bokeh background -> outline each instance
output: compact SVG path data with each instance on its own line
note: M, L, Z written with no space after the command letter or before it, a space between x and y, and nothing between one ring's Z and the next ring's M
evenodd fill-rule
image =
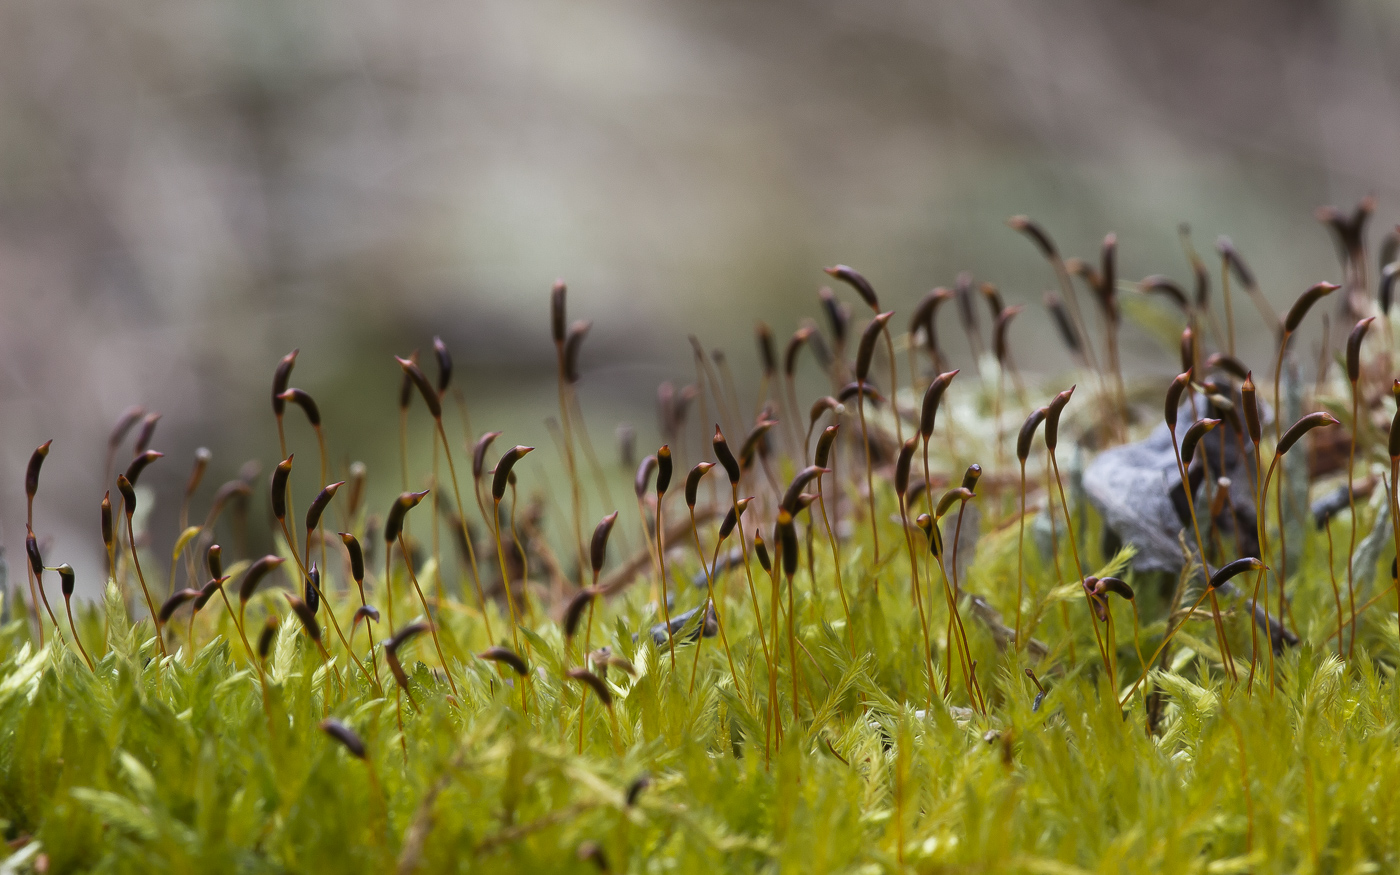
M543 422L554 396L547 291L556 276L569 281L571 316L595 320L584 353L583 401L600 454L615 460L614 423L634 421L643 447L656 439L655 385L693 379L687 333L728 351L742 382L754 372L753 321L767 319L783 339L815 307L822 266L842 261L862 269L896 310L966 269L1034 309L1012 330L1021 368L1053 373L1069 366L1037 304L1053 279L1035 250L1003 224L1016 212L1039 218L1068 254L1094 255L1105 231L1119 233L1121 276L1189 275L1175 229L1186 220L1206 253L1219 233L1231 235L1280 309L1313 280L1340 277L1334 249L1312 210L1377 196L1372 240L1400 217L1400 5L1368 2L1157 0L830 1L442 0L16 0L0 5L0 497L0 534L13 578L23 578L23 468L34 445L54 437L35 520L56 561L72 561L89 585L99 574L98 506L105 436L122 409L137 403L163 414L153 446L170 454L146 475L162 499L155 544L174 541L173 508L196 446L215 451L203 496L255 458L269 471L278 449L266 394L276 358L295 346L302 350L294 380L322 403L335 464L366 460L376 502L396 491L396 353L429 352L434 333L451 345L476 428L552 450ZM1129 328L1131 367L1169 374L1175 357ZM1241 296L1236 312L1257 353L1271 345ZM315 443L294 416L292 438L310 467ZM957 330L944 331L955 361L965 351Z

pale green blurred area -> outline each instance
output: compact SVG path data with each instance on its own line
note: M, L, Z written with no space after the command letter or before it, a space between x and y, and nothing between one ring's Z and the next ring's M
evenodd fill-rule
M277 448L266 392L275 360L293 346L303 351L293 380L321 401L335 465L366 460L376 503L396 492L397 372L390 353L424 352L439 333L454 351L476 431L504 429L503 442L541 445L525 486L551 485L558 461L543 422L555 395L546 299L556 276L569 280L571 318L591 319L581 394L601 456L616 469L615 423L636 422L642 448L656 445L655 385L693 380L687 333L728 351L743 384L754 384L753 321L768 320L782 339L815 309L822 266L844 261L868 274L889 306L906 313L920 294L968 269L1029 308L1012 334L1023 370L1056 373L1069 365L1038 304L1053 278L1033 248L1003 225L1016 212L1036 216L1069 254L1094 255L1105 232L1118 232L1123 279L1159 272L1188 278L1175 227L1189 221L1204 252L1222 232L1233 238L1280 309L1312 281L1339 278L1333 246L1311 211L1378 196L1371 243L1400 216L1400 7L1366 2L861 2L373 2L11 0L0 12L0 506L12 577L22 569L23 466L34 445L54 437L35 519L54 561L72 561L89 582L98 574L97 516L104 437L122 408L139 403L164 414L154 445L170 454L146 476L164 497L155 543L174 541L173 508L197 445L216 452L203 497L252 457L270 470ZM1134 371L1170 374L1175 356L1130 327L1123 342ZM1242 297L1236 310L1249 359L1262 370L1271 342ZM950 309L942 332L956 365L968 361ZM315 443L293 418L294 445L309 472ZM414 441L428 446L420 407ZM1317 324L1298 344L1316 348ZM315 486L302 476L298 506Z

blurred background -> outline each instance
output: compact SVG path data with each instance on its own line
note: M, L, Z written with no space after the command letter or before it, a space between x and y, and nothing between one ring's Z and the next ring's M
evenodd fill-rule
M252 458L268 473L278 454L267 389L278 357L300 347L294 381L321 402L334 466L365 460L376 508L397 491L397 354L430 353L434 333L452 348L475 428L546 448L532 482L556 460L544 423L555 397L547 295L556 276L570 283L570 318L591 319L580 390L598 453L615 465L615 423L635 422L641 448L656 446L656 384L694 379L687 334L727 351L742 384L755 383L754 320L771 322L781 342L816 305L824 264L853 264L904 314L924 292L968 269L1029 309L1012 330L1021 368L1050 374L1070 367L1038 303L1054 277L1033 247L1004 224L1012 213L1035 216L1067 253L1094 257L1106 231L1120 235L1120 277L1190 276L1176 232L1187 221L1212 266L1215 236L1229 233L1280 310L1314 280L1341 278L1335 250L1313 209L1377 197L1371 244L1400 217L1400 5L1296 0L1063 0L636 2L373 0L13 0L0 6L0 496L0 534L13 580L23 577L23 468L34 446L53 437L35 518L53 561L72 561L90 592L101 572L98 514L106 436L122 410L135 403L162 414L152 446L169 454L145 476L159 503L153 553L168 555L176 504L197 446L215 453L197 506ZM1176 356L1129 327L1123 343L1134 371L1172 374ZM1273 343L1241 295L1235 313L1256 368ZM309 470L316 446L300 416L288 428ZM943 337L956 365L967 358L950 309ZM427 452L427 417L415 407L416 471ZM315 487L299 482L299 508Z

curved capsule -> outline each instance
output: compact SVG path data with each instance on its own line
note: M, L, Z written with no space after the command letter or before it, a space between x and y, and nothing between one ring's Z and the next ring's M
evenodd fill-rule
M592 326L592 321L580 321L574 323L570 328L564 345L565 378L570 383L577 383L581 377L581 372L579 364L582 344Z
M352 620L352 627L363 619L367 624L371 620L377 623L380 621L380 615L378 609L371 605L363 605L357 608Z
M816 465L811 465L796 474L785 492L780 507L793 514L797 513L799 500L806 486L813 480L830 470Z
M943 555L943 545L940 528L937 521L931 518L926 512L917 517L916 523L928 539L931 553L935 558L941 559Z
M1047 406L1044 438L1047 449L1053 452L1056 448L1058 440L1058 429L1060 417L1065 407L1070 401L1077 386L1072 387L1057 394Z
M954 503L959 501L965 502L974 498L974 493L968 488L960 486L946 491L937 504L935 514L935 518L942 518L949 510Z
M746 510L753 499L752 496L741 498L729 509L720 526L718 534L718 541L722 542L731 534L738 523L738 519Z
M902 497L908 489L911 465L918 439L912 435L901 447L897 459L894 480L895 492Z
M292 468L294 453L277 464L271 479L271 506L274 517L280 521L285 519L287 511L287 502L288 482Z
M1393 300L1395 281L1400 272L1400 262L1393 262L1386 265L1381 272L1381 279L1378 291L1378 304L1381 311L1384 315L1388 316Z
M818 467L827 468L831 450L840 425L832 425L824 429L818 440L814 455L814 464Z
M696 464L687 475L684 491L685 499L688 507L693 509L698 501L698 490L700 481L709 470L714 467L714 463L702 462Z
M499 663L507 666L520 676L526 675L529 671L527 663L520 655L506 647L494 646L476 655L481 659Z
M876 315L866 327L859 342L855 364L854 373L858 381L865 381L868 376L872 364L875 345L881 333L894 314L892 310Z
M1195 422L1186 432L1180 444L1181 461L1183 465L1189 467L1194 457L1195 451L1201 439L1220 423L1220 419L1203 418Z
M940 374L931 381L924 395L921 408L920 425L920 433L926 440L932 436L935 427L937 414L944 394L952 381L959 373L959 369Z
M32 500L37 492L39 478L42 465L49 452L53 440L49 440L40 445L31 456L26 470L25 481L25 491L28 498Z
M764 540L760 532L756 531L754 535L754 549L761 566L765 572L772 573L772 563Z
M133 486L137 483L142 472L153 462L163 457L163 453L151 450L146 450L133 458L126 471L126 478ZM35 472L37 480L37 469Z
M1249 371L1242 361L1234 356L1223 353L1213 353L1207 358L1205 363L1207 370L1223 370L1231 376L1242 381L1247 378Z
M1208 589L1215 589L1237 575L1250 571L1258 570L1266 567L1259 559L1252 557L1245 557L1233 561L1220 568L1211 576L1208 582Z
M1307 433L1315 428L1339 424L1339 420L1329 413L1325 412L1315 412L1303 416L1285 431L1279 441L1276 451L1279 456L1283 455ZM1390 442L1394 445L1395 441L1393 434Z
M406 376L418 390L435 421L440 420L442 415L441 402L437 392L416 363L412 360L394 356Z
M438 377L436 388L440 397L445 393L450 384L453 371L453 361L450 353L444 341L438 336L433 337L433 347L438 369Z
M1195 332L1188 326L1182 332L1180 342L1180 363L1184 371L1193 371L1196 359L1196 349Z
M1128 601L1134 601L1135 594L1130 585L1116 577L1106 577L1098 580L1095 586L1096 594L1101 595L1108 593L1113 593Z
M1004 366L1008 350L1007 341L1007 333L1012 319L1025 308L1018 305L1003 308L997 315L993 331L993 347L995 356L998 362Z
M597 592L593 587L583 587L569 600L562 618L562 627L565 634L566 640L571 640L576 633L584 612L591 603Z
M26 542L25 541L27 557L30 563L30 567L36 578L41 578L44 570L44 565L41 553L35 536L32 529L27 529Z
M673 474L673 465L672 456L669 445L663 445L656 454L657 462L657 477L655 485L655 490L658 497L663 496L668 490Z
M534 449L533 447L517 445L502 455L496 466L492 484L492 496L498 502L503 499L508 485L511 470L518 461Z
M161 417L160 412L154 412L146 415L143 419L134 444L134 452L138 457L147 450L155 429Z
M615 511L603 517L595 528L590 545L590 558L592 571L595 575L600 572L605 563L607 546L610 535L619 514Z
M758 321L755 327L756 340L764 375L771 378L777 372L777 362L772 331L766 322Z
M358 584L363 582L365 570L363 552L359 541L353 534L343 532L339 534L348 552L350 561L352 577Z
M961 485L965 489L975 494L977 484L982 474L982 468L978 463L973 463L968 466L965 472Z
M198 598L201 594L201 590L186 588L177 591L168 598L161 606L158 612L159 621L163 624L168 623L175 612L186 603Z
M137 497L131 484L125 475L118 475L117 480L117 484L118 490L122 497L126 516L130 519L136 508Z
M384 539L387 544L391 544L400 537L404 520L407 512L418 505L426 494L427 490L418 493L410 492L401 493L396 499L386 517L384 528Z
M1145 278L1139 283L1139 290L1146 294L1158 294L1167 298L1185 313L1189 313L1191 308L1188 298L1184 290L1174 281L1162 275L1153 275Z
M344 485L344 481L338 481L327 485L321 490L308 508L305 520L306 530L309 532L317 528L324 512L340 487Z
M561 279L557 279L552 286L550 303L551 333L556 346L562 346L565 341L566 325L566 302L567 288L565 282Z
M1033 411L1025 421L1018 436L1017 447L1017 457L1023 465L1029 456L1034 435L1037 430L1048 414L1048 408L1043 406Z
M1346 347L1346 366L1348 379L1354 385L1358 382L1360 375L1360 350L1368 330L1375 317L1371 316L1358 321L1349 334Z
M845 403L859 395L870 400L873 404L881 404L885 399L878 390L869 382L853 381L844 386L838 394L838 401Z
M1315 284L1303 293L1299 297L1290 308L1285 318L1283 325L1285 333L1291 334L1298 328L1310 309L1316 302L1339 288L1336 284L1325 282L1320 282Z
M588 687L605 707L612 708L612 694L606 685L598 676L583 668L574 668L567 671L568 677L581 683Z
M1191 379L1191 370L1189 369L1175 377L1167 390L1164 408L1164 419L1169 429L1174 433L1178 422L1179 411L1181 403L1181 398Z
M1252 372L1248 372L1241 388L1241 394L1243 413L1248 434L1253 444L1259 446L1262 437L1261 420L1258 406L1257 391L1252 379Z
M364 743L358 735L342 723L332 718L328 718L319 723L319 728L329 736L338 742L353 756L364 761L367 755Z
M266 619L258 640L257 649L259 659L265 662L270 653L274 639L279 629L280 620L274 615L269 615Z
M867 279L853 269L845 265L837 265L833 267L824 268L825 273L850 285L860 296L870 308L878 313L880 309L878 298L872 286Z
M799 559L799 546L792 514L784 509L779 511L776 528L781 553L783 570L790 581L798 569Z
M280 396L283 400L292 402L302 409L311 425L318 428L321 424L321 416L318 406L310 394L299 388L294 388L284 391Z
M1082 346L1076 329L1063 302L1058 295L1051 292L1046 292L1043 297L1043 303L1050 315L1063 342L1073 356L1082 356Z
M794 377L797 357L802 347L806 344L816 329L804 326L796 331L790 339L784 353L783 365L785 375L789 378Z
M299 350L294 349L280 360L275 370L272 388L272 405L275 416L280 418L283 414L285 409L285 399L281 397L288 387L290 379L290 375L295 363Z
M289 605L298 618L309 637L318 642L321 640L321 629L317 620L315 613L308 604L298 597L287 592L282 592Z
M634 490L638 500L644 496L649 486L651 475L658 465L658 461L655 455L648 455L639 464L634 481Z
M1016 215L1007 220L1008 226L1025 235L1035 244L1045 258L1053 260L1058 258L1057 248L1049 236L1040 225L1023 215Z
M212 453L208 448L202 447L196 450L195 461L185 487L185 496L192 496L199 486L207 470L207 466L212 458Z
M830 288L823 287L819 291L819 298L823 309L829 321L838 350L844 348L848 331L849 313L846 307L839 302Z
M752 463L754 458L759 452L770 429L777 424L776 420L766 419L756 424L746 437L739 455L739 465L741 469L747 469Z
M1254 275L1237 251L1229 237L1219 236L1216 247L1232 273L1236 276L1237 280L1248 289L1256 288L1257 284Z
M502 435L501 431L492 431L485 433L478 438L473 448L472 471L474 480L479 481L485 472L485 456L495 439Z
M832 412L838 415L844 411L844 406L835 398L831 396L824 396L812 404L809 414L809 428L814 427L818 420L827 412Z
M215 594L221 590L223 585L228 579L226 576L212 579L205 584L201 589L198 596L194 599L192 607L194 611L198 611L202 609Z
M269 573L283 564L285 560L281 557L269 554L255 561L248 568L240 585L239 595L241 602L245 603L251 599L256 592L257 587Z
M737 484L741 477L741 468L729 447L720 427L716 424L712 443L717 459L725 471L732 485Z
M54 571L59 574L61 583L61 591L65 599L71 598L75 588L75 574L71 565L66 562L55 567Z

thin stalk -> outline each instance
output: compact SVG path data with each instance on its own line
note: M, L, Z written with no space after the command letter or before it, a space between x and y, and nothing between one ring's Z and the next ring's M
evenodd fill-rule
M163 657L168 655L164 644L162 624L157 609L152 600L146 584L135 545L132 527L132 518L130 513L124 513L131 556L152 620L155 625L157 642Z
M415 574L403 536L401 531L398 540L400 551L405 560L405 565L410 581L418 595L426 616L431 617L431 613ZM445 674L447 677L454 696L460 697L448 662L442 649L435 622L431 622L427 624ZM334 613L328 604L328 610L334 622ZM360 665L362 672L364 667ZM337 623L337 632L339 628ZM354 657L353 650L351 654Z
M741 691L718 604L715 598L712 573L709 565L705 562L699 538L693 506L690 510L691 526L698 556L706 577L708 597L708 609L714 609L719 633L734 684L736 695ZM695 679L703 636L697 642L695 657L689 688L689 694L693 695ZM702 612L702 629L704 621L704 613Z

